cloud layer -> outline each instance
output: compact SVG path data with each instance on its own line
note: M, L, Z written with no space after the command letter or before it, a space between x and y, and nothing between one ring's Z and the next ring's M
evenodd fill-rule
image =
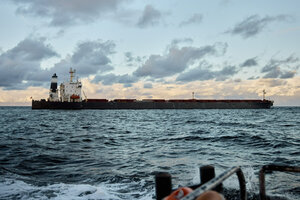
M138 78L134 76L126 74L124 75L116 75L112 73L104 75L97 75L93 80L94 83L96 83L100 82L105 85L111 85L117 83L123 84L124 87L131 87L132 85L132 83L134 83L138 81Z
M77 74L81 77L85 77L91 75L97 74L99 72L106 72L111 70L114 68L110 65L111 61L109 56L114 53L115 44L111 41L104 41L98 40L96 41L87 41L79 43L75 51L72 55L68 56L64 59L63 59L52 68L52 70L63 74L71 67L75 68L77 70Z
M18 5L17 13L24 15L36 16L45 18L50 19L49 24L53 26L66 26L81 23L91 22L96 20L108 13L117 9L124 0L83 0L49 0L10 0Z
M182 72L186 69L192 64L196 61L206 56L211 55L222 55L226 52L227 44L221 43L217 43L213 45L209 45L201 47L184 47L180 48L177 46L172 46L168 51L166 55L151 55L147 61L143 65L137 69L134 73L137 77L144 77L161 78L171 76Z
M40 62L46 59L57 56L59 55L54 51L50 45L45 44L44 38L34 39L27 38L20 42L13 48L5 52L0 55L0 87L4 87L7 89L21 89L25 88L29 85L35 85L41 82L46 80L46 75L40 66ZM27 82L30 81L30 83Z
M199 13L196 13L188 19L184 21L183 21L178 25L181 27L186 26L192 24L197 24L201 23L203 19L203 15Z
M264 78L281 78L283 79L292 78L295 76L297 68L298 70L299 68L299 58L295 57L292 55L287 58L282 60L272 59L261 69L262 74L263 73L265 73Z
M258 15L253 15L238 23L231 29L226 32L227 33L229 33L233 35L239 35L243 37L243 38L247 38L252 37L258 34L264 30L270 23L278 21L285 21L289 19L290 17L286 15L271 16L261 17Z
M160 20L162 16L162 13L158 10L156 9L152 6L150 5L149 5L145 6L145 7L141 17L139 19L137 23L137 26L141 28L145 28L149 26L153 26L159 23Z
M232 76L238 72L235 66L225 66L220 70L212 70L212 68L213 66L205 62L201 62L199 66L190 70L180 74L177 78L176 81L187 82L198 81L202 81L214 79L218 81L223 81Z
M243 67L250 67L257 66L258 65L257 61L257 57L253 57L255 58L250 58L244 61L240 66Z
M115 44L110 41L87 41L78 44L76 49L72 55L69 55L62 59L51 68L45 69L41 66L41 62L52 57L59 57L59 55L53 50L51 46L47 44L43 38L28 38L20 42L16 47L15 47L2 53L0 56L0 87L10 90L13 89L24 89L30 86L40 86L46 83L48 84L50 77L53 73L57 73L60 77L65 78L70 67L75 68L79 76L83 78L92 75L109 71L113 69L109 56L114 53Z

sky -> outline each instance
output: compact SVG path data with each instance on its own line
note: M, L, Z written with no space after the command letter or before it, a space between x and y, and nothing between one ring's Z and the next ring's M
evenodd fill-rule
M69 68L76 69L76 76L82 81L84 94L89 98L104 98L108 99L123 98L146 99L153 98L176 99L191 99L193 91L197 99L261 99L264 89L267 93L265 98L274 100L274 106L300 106L300 21L300 0L214 0L210 1L200 0L72 0L0 0L0 105L30 105L32 99L48 98L51 76L56 72L59 84L69 79Z

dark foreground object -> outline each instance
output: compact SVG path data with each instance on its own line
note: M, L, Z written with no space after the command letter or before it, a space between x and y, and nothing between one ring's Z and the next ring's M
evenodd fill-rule
M265 100L199 100L193 99L191 100L176 100L154 101L118 100L109 101L105 100L101 101L91 100L79 102L52 102L44 100L32 100L32 109L270 109L273 105L273 101Z
M248 195L247 192L245 179L242 171L240 167L233 167L227 170L215 178L215 170L213 166L206 165L200 168L200 175L201 183L197 185L191 186L187 186L194 191L179 199L184 200L194 200L202 194L207 191L212 190L216 191L220 193L224 193L225 199L233 199L232 192L229 193L225 190L223 190L222 182L231 176L231 175L236 174L239 182L240 189L239 194L239 198L242 200L246 200ZM293 172L300 173L300 167L290 166L266 165L261 168L259 176L260 191L259 192L260 200L281 199L274 196L270 197L265 195L265 173L269 173L273 171L286 172ZM156 174L155 178L156 188L156 199L160 200L172 193L172 179L171 175L166 172L161 172Z

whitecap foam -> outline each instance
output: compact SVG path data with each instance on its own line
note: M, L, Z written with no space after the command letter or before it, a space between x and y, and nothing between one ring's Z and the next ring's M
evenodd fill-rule
M45 186L38 186L32 185L23 181L6 178L0 181L0 199L40 199L67 200L71 199L76 200L83 200L87 199L96 200L108 200L131 199L148 200L152 199L154 193L154 189L151 189L151 191L147 191L139 188L136 192L131 189L134 187L140 188L145 183L141 182L132 182L128 184L116 183L113 184L109 183L101 183L97 185L83 184L67 184L63 183L53 184Z

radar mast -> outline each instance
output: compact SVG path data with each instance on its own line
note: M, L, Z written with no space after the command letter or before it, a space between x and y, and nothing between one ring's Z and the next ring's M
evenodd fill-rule
M76 72L75 68L73 71L71 67L69 72L70 74L70 82L73 82L74 75Z
M265 100L265 98L266 92L264 88L263 93L263 100Z

